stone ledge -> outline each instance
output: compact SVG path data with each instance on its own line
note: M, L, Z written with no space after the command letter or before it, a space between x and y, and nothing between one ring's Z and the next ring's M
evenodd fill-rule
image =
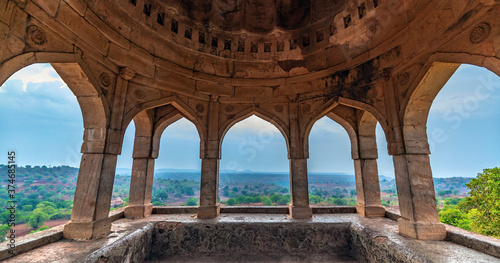
M64 225L59 225L46 230L24 236L22 237L16 238L16 250L13 256L11 253L10 255L8 247L3 246L0 250L0 260L4 260L37 248L48 244L56 242L63 239L63 233ZM117 220L123 218L123 209L119 209L111 212L109 217L112 222Z
M245 213L274 214L289 214L289 206L234 206L232 207L220 207L220 213ZM169 207L159 206L154 206L152 214L196 214L198 207L192 206L173 206ZM356 213L356 206L331 206L317 207L311 206L313 214L319 214L342 213Z
M233 207L221 207L221 213L251 213L270 214L288 214L289 210L288 206L237 206Z
M195 206L169 206L171 207L163 206L154 206L152 212L152 214L196 214L199 207Z
M446 240L484 253L490 255L500 258L500 240L495 238L479 234L456 227L450 225L446 225L447 235Z
M322 207L311 207L312 209L313 214L327 214L346 213L356 213L356 206L326 206Z
M486 254L500 258L500 240L498 239L479 234L456 227L450 225L444 224L446 229L447 235L445 240L460 245L471 248ZM386 210L386 217L396 222L401 216L398 212Z
M9 253L9 249L7 246L3 246L0 250L0 261L4 260L23 253L37 248L57 241L63 238L63 231L64 225L60 225L52 228L35 233L20 237L15 239L16 243L15 251L13 255ZM1 244L7 244L6 242Z
M386 210L385 214L385 218L386 217L394 221L398 221L401 217L402 216L398 213L394 211L392 211Z

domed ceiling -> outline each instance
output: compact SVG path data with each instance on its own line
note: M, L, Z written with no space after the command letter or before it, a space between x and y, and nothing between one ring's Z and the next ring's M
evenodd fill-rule
M345 0L240 0L175 0L164 2L165 4L175 8L182 15L186 16L195 21L207 23L214 25L226 31L238 31L243 29L255 33L268 33L277 27L286 30L292 30L304 27L328 17L333 17L344 9L346 2Z

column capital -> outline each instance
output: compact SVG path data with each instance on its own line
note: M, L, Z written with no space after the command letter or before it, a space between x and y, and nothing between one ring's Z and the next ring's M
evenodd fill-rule
M120 70L120 77L127 81L131 79L136 75L136 71L133 69L129 67L122 67Z

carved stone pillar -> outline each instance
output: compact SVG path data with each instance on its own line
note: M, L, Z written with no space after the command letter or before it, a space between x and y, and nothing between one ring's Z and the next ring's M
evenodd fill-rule
M400 234L410 237L422 240L443 240L446 236L446 230L443 224L439 222L439 217L437 209L432 173L428 154L399 154L393 156L395 171L397 188L400 210L402 218L398 219L398 225Z
M294 218L312 218L312 211L309 205L308 182L308 172L307 168L308 148L304 141L303 135L300 131L300 127L299 123L300 115L299 107L298 103L291 103L289 107L290 117L290 134L289 142L290 148L288 153L290 164L290 186L291 202L289 208L290 216Z
M218 188L219 158L203 158L201 166L201 174L200 197L200 205L198 211L197 218L214 218L218 216L220 212L220 205L218 202Z
M312 211L309 205L308 183L307 168L307 159L303 158L302 159L294 158L290 158L290 191L291 195L290 214L293 218L312 218Z
M353 156L355 171L356 187L358 203L356 207L359 214L366 217L381 217L385 216L385 209L381 204L381 200L379 178L377 163L378 154L377 149L375 133L375 127L376 123L375 121L372 129L359 129L357 137L358 147L357 146L359 153L356 154L353 150Z
M120 77L116 77L116 86L114 95L110 105L112 105L109 120L96 120L93 122L85 123L84 140L81 150L82 155L75 193L71 219L64 227L63 234L63 238L74 239L89 239L98 238L106 235L110 232L111 226L111 221L109 218L109 213L116 167L117 155L120 154L123 136L122 124L126 90L128 85L128 80L134 76L135 72L127 68L123 68L120 73ZM79 97L80 104L92 97ZM70 85L84 85L83 83L75 82ZM94 96L98 100L99 94ZM85 114L92 114L92 112L88 112Z
M218 117L220 104L219 104L217 96L212 96L209 104L207 130L207 139L201 142L200 158L202 159L201 170L200 195L200 205L198 209L197 216L199 218L216 218L220 213L220 205L218 201L219 175L220 146L219 127L219 121Z
M102 237L110 232L111 226L111 222L108 217L109 213L117 158L117 154L83 153L80 166L71 218L71 221L65 225L63 233L64 238L77 239L89 239Z
M381 217L385 216L385 208L381 204L380 188L378 174L377 163L377 159L354 159L355 174L356 180L356 187L358 203L356 207L358 213L363 216L368 217Z
M138 115L137 123L135 124L141 126L136 128L136 133L134 141L133 162L129 195L129 204L124 210L125 217L134 217L141 218L151 215L153 206L151 203L151 199L154 171L155 160L158 156L158 152L153 151L152 140L152 123L148 122L147 113L143 115Z
M148 157L144 158L138 158L134 157L133 161L132 174L129 195L129 204L124 211L125 217L129 217L142 218L151 215L153 206L151 202L152 189L154 173L155 158Z

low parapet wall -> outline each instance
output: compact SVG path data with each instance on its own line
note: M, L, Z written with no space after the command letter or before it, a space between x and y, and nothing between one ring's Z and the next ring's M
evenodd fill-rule
M114 222L110 235L100 239L87 241L77 241L62 239L62 226L54 228L24 237L26 241L17 252L28 252L7 260L5 262L62 262L69 257L74 258L74 262L140 262L145 259L162 260L181 255L201 259L206 256L235 259L263 255L295 255L306 259L320 255L348 257L361 262L450 262L456 258L456 262L500 262L499 255L500 241L495 239L448 226L448 241L418 241L401 236L397 233L397 213L389 212L387 218L365 218L354 213L334 214L317 214L311 219L294 219L282 213L258 213L226 213L214 219L196 219L193 213L169 215L155 214L147 218L139 219L121 219ZM123 215L118 212L111 216L116 219ZM188 207L186 212L194 212ZM232 212L249 210L241 209Z

